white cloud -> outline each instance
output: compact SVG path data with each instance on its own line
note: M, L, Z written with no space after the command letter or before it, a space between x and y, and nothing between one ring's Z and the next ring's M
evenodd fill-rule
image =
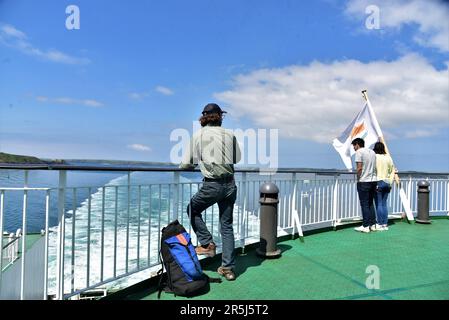
M166 87L162 86L158 86L154 89L158 92L164 95L168 95L166 96L172 95L175 93L170 89Z
M95 100L88 99L86 100L82 100L82 104L86 106L93 107L100 107L104 106L104 104L100 102Z
M413 139L414 138L422 138L429 137L437 135L439 131L434 129L416 129L418 130L413 130L405 132L404 135L407 138Z
M141 100L149 96L149 94L145 92L140 93L136 92L133 92L128 95L130 99L135 100Z
M0 29L4 35L8 36L9 37L25 40L27 38L26 34L10 25L3 25Z
M444 52L449 52L449 25L448 21L449 13L449 5L439 0L377 0L373 2L372 0L350 0L347 4L345 13L363 22L367 17L365 10L369 5L375 5L379 7L380 17L380 29L399 29L404 25L417 25L417 30L414 39L417 43L423 46L437 48Z
M28 38L25 33L17 29L11 25L0 25L0 42L9 47L17 49L25 54L35 56L47 60L58 63L69 64L73 64L84 65L90 63L90 59L75 57L70 55L54 49L42 50L32 45L28 40Z
M151 151L151 148L147 146L140 144L130 144L132 145L128 145L128 148L132 149L136 151L144 152L148 152Z
M449 124L449 111L448 68L437 70L425 59L418 55L411 54L393 61L374 61L366 63L355 60L336 61L331 63L314 62L304 66L295 65L277 69L263 69L236 76L233 80L232 90L214 94L216 98L228 105L229 114L238 118L247 117L255 122L256 126L268 128L278 128L281 136L290 137L328 143L342 132L362 107L364 103L360 90L367 89L381 127L389 131L398 127L418 129L424 127L443 127Z
M59 104L74 105L81 105L89 107L103 107L104 105L103 103L93 99L76 99L67 97L51 98L44 96L37 96L36 99L38 102L49 103Z

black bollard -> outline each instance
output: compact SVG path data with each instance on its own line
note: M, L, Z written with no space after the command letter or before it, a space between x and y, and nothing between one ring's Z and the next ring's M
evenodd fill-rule
M260 243L259 247L256 251L257 255L266 258L277 258L281 256L281 250L277 249L276 245L277 239L277 225L278 207L279 199L278 201L279 188L273 183L269 182L264 184L260 187L260 205L261 203L260 212Z
M423 180L418 182L418 209L416 221L418 223L426 224L430 224L431 222L429 219L429 196L430 192L429 187L430 185L428 181Z

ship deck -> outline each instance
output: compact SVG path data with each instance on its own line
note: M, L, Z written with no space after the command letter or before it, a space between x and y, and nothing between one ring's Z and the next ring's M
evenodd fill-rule
M320 300L334 299L355 300L449 299L449 218L434 219L430 225L397 221L392 224L389 231L362 234L354 231L352 227L306 235L302 242L297 238L278 242L278 248L282 250L282 257L278 259L262 259L256 255L255 248L249 248L245 255L237 255L236 266L237 279L232 282L212 283L210 291L203 295L192 298L176 297L172 294L162 293L161 300ZM157 300L157 290L156 281L148 281L114 294L108 298L134 300ZM214 258L201 260L204 270L210 277L217 277L216 269L220 264L220 255ZM372 283L373 270L377 270L380 276L378 289L367 288L366 282Z

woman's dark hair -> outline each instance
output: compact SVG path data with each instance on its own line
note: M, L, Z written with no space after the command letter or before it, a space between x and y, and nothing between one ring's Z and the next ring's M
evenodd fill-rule
M221 126L222 124L223 119L222 114L216 113L209 113L211 114L206 114L200 117L199 120L200 123L202 127L208 126Z
M385 147L385 146L382 142L379 142L375 143L373 150L376 154L386 154Z

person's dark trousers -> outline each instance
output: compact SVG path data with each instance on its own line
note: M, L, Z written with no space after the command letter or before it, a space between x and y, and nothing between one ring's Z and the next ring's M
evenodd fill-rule
M205 181L199 191L192 198L187 208L187 212L190 218L192 227L201 245L207 245L213 241L213 238L206 226L201 213L213 204L217 203L219 208L219 214L220 228L222 240L222 266L225 268L233 269L235 265L235 258L234 251L235 247L233 225L233 209L237 194L237 188L234 181L230 182L211 182Z
M378 221L378 224L383 225L387 225L388 223L388 211L387 202L388 196L391 190L391 185L382 180L380 181L379 181L377 185L377 189L375 199L376 209Z
M374 198L376 193L377 181L373 182L357 182L357 189L359 197L362 212L363 222L363 227L369 227L376 224L376 217L374 209Z

